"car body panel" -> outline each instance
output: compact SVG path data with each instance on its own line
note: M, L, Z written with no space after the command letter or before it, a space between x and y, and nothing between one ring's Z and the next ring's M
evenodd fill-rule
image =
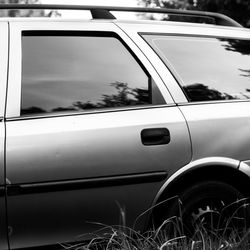
M190 161L191 157L189 148L190 144L188 132L184 119L179 111L178 107L161 107L159 108L109 112L105 113L83 114L68 116L7 121L6 162L8 166L7 173L7 177L11 184L15 184L44 182L80 178L90 178L96 176L104 176L117 175L142 173L165 170L167 161L172 163L167 167L168 171L174 170L178 166L182 166ZM156 128L167 127L170 132L171 140L168 145L147 147L142 145L140 133L144 128ZM174 154L177 150L183 152L183 160L179 159L178 155ZM103 166L100 172L100 162ZM85 162L84 167L81 166Z
M116 201L128 209L129 226L136 217L149 207L157 191L163 182L140 184L139 179L137 185L128 185L106 188L98 185L99 180L92 180L96 177L109 177L140 174L165 171L170 172L188 163L191 159L189 135L182 115L177 107L165 107L161 108L135 110L93 114L13 121L7 122L7 141L6 148L7 176L12 185L8 185L8 190L18 188L19 192L8 197L8 216L9 224L12 228L12 233L10 237L10 243L13 248L35 243L32 239L44 244L51 244L64 239L70 240L75 235L93 231L93 225L85 222L95 220L107 224L116 224L118 218L110 216L102 218L100 210L116 213L117 209ZM139 135L144 128L166 127L170 131L171 141L168 145L154 146L143 146ZM61 186L60 191L36 193L36 189L30 194L22 194L22 187L17 187L21 184L37 184L42 183L49 186L55 179ZM73 184L75 180L84 180L97 181L97 188L77 188L74 192L63 188L65 179ZM67 231L58 231L56 221L61 221L61 228L67 228ZM35 220L27 219L25 215L38 218ZM65 219L67 212L70 219ZM130 207L138 202L135 208ZM78 219L84 214L83 220ZM42 227L45 232L40 232Z
M15 249L31 247L37 247L49 245L59 245L59 243L71 242L76 244L77 241L88 240L96 236L95 232L102 229L99 233L100 237L106 232L103 228L107 225L117 225L121 222L120 217L121 213L119 206L125 209L126 213L126 225L132 227L135 220L145 209L150 207L152 201L148 198L153 198L156 194L155 190L159 189L161 182L152 183L114 186L108 187L99 186L99 188L85 188L73 190L20 195L10 195L8 201L9 206L8 208L9 224L11 229L10 240L10 248ZM144 221L140 220L136 225L136 229L142 230L144 226Z
M1 36L0 39L0 55L1 53L0 62L0 249L4 250L8 249L7 232L6 204L5 189L5 150L4 152L5 146L5 126L4 117L5 109L6 95L7 79L8 57L8 22L1 22L0 25Z
M0 186L4 186L5 182L5 175L4 156L4 151L5 129L4 119L5 107L6 97L7 79L8 57L8 23L6 22L1 22L0 25L1 34L0 41L0 51L1 55L0 62Z
M1 37L0 40L0 51L1 55L0 66L0 84L1 82L0 89L0 118L2 119L4 117L5 111L6 93L7 81L8 58L8 23L6 22L0 22Z
M200 159L206 157L211 157L216 156L225 157L242 161L249 159L250 149L250 105L249 101L233 101L231 102L222 102L205 104L205 103L197 105L185 105L180 107L187 121L191 136L193 152L193 160Z
M1 186L0 189L0 231L0 249L5 250L9 249L8 238L8 232L7 221L6 210L7 212L6 205L6 200L5 196L6 192L5 191L5 187Z

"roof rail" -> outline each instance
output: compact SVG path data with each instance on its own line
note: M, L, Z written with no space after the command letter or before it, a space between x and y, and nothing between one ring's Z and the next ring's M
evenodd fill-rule
M66 5L44 4L0 4L0 9L42 9L47 10L45 9L56 10L87 10L91 11L92 17L95 19L116 19L110 12L111 11L134 12L149 13L158 13L174 15L179 16L200 17L213 19L216 25L238 27L243 27L239 23L227 16L222 14L210 12L201 11L185 10L181 10L161 8L154 8L132 7L126 7L104 6L80 5Z

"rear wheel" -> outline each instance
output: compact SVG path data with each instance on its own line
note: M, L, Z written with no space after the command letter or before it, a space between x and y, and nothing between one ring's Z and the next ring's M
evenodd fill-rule
M173 216L174 215L178 215L185 235L192 236L196 233L202 231L209 234L218 235L229 235L233 233L242 234L247 230L249 215L249 206L247 205L247 201L242 193L234 187L226 183L218 181L211 181L207 180L193 185L178 194L181 206L171 205L170 208L164 207L165 213L164 218Z

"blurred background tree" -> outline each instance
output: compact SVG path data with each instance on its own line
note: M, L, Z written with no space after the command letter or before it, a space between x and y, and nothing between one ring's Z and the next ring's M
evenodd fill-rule
M224 14L232 18L241 24L246 27L250 27L250 0L223 0L225 1L219 0L138 0L139 6L150 7L154 7L158 6L161 7L178 9L197 10L208 11L220 13Z
M3 17L32 17L55 16L60 16L60 14L56 11L52 10L52 11L47 12L44 10L0 10L0 16ZM39 4L41 3L40 0L0 0L0 4Z

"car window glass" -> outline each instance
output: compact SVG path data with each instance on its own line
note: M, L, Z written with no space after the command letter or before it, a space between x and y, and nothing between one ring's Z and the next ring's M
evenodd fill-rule
M159 55L166 65L170 66L181 79L180 83L189 101L206 101L219 100L242 99L250 99L250 41L246 40L214 38L196 37L183 37L156 35L145 35L143 36Z
M21 115L45 113L60 112L81 111L95 109L111 108L146 105L153 104L151 80L149 75L125 46L118 38L111 34L102 33L98 35L94 34L84 33L73 35L61 34L53 35L41 34L41 32L37 34L28 34L24 33L22 39L22 80L21 103ZM164 102L162 96L157 98L158 102Z

